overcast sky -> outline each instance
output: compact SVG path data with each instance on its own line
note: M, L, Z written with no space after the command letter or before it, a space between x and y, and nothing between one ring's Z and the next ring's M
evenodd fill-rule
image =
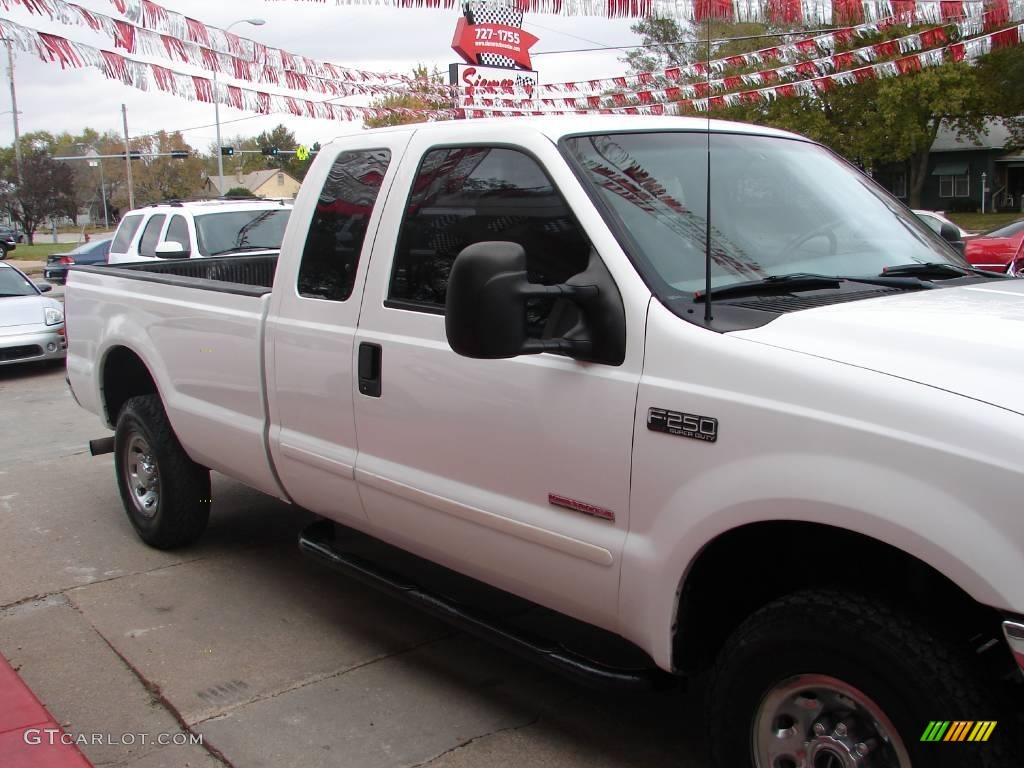
M238 25L232 31L290 52L353 67L376 71L409 71L417 62L447 70L447 65L459 59L449 47L460 11L345 7L311 2L244 0L161 0L164 6L221 29L237 19L256 16L267 20L265 26ZM143 92L106 79L97 69L62 70L59 64L41 62L35 55L16 51L15 72L21 131L41 130L78 132L85 127L122 131L120 104L127 104L130 134L134 136L158 130L182 130L191 146L206 150L215 140L213 105L195 103L158 92ZM523 27L540 38L531 53L632 44L639 40L629 29L631 21L527 14ZM229 107L221 107L222 136L253 135L284 122L302 142L324 141L359 128L361 124L312 120L283 114L253 117ZM543 83L606 77L623 73L626 67L619 60L621 50L535 56L534 64ZM82 26L63 26L15 7L1 16L33 28L57 34L72 40L116 51L111 41ZM108 0L76 0L81 6L116 17L116 10ZM10 112L0 116L0 145L10 145L14 138ZM11 109L6 81L0 89L0 111ZM347 103L366 103L352 98Z

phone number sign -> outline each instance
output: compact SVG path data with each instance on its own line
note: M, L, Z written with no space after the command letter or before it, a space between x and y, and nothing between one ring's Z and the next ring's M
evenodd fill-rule
M524 69L531 70L530 48L538 41L537 37L519 28L497 24L472 24L464 17L459 19L451 47L469 64L479 64L479 55L483 53L497 54L508 58Z

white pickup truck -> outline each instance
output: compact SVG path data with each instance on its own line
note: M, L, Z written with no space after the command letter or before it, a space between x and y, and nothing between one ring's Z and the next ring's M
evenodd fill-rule
M302 186L278 257L251 256L71 269L66 299L69 380L76 400L116 432L93 447L115 452L116 477L128 516L145 543L166 549L198 538L210 514L210 469L323 516L300 540L305 551L548 664L597 681L625 684L710 671L708 718L713 749L723 768L1018 766L1024 621L1024 281L975 271L896 200L830 151L794 135L743 125L673 118L591 117L458 122L399 127L344 137L323 149ZM540 642L345 551L338 537L353 529L629 642L649 666L616 667L554 642Z

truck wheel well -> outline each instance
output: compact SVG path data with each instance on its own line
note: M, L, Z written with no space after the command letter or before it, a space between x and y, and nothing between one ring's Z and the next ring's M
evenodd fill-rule
M808 587L844 588L879 597L941 623L967 641L982 635L998 637L999 617L995 611L980 604L931 566L888 544L848 530L814 523L775 521L742 526L719 536L702 551L688 573L681 591L674 632L673 667L687 674L708 668L731 633L755 610L783 595Z
M115 347L109 351L105 359L102 375L102 395L108 424L115 425L124 403L132 397L150 394L159 394L154 380L145 364L137 354L125 347Z

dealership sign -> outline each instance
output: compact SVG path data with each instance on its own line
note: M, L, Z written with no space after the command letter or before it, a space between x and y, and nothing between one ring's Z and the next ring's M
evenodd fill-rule
M529 49L538 41L537 37L519 28L507 25L490 23L472 24L463 16L458 22L451 47L470 64L481 64L481 54L494 54L511 60L516 66L526 70L531 69Z
M539 77L537 71L456 63L450 65L449 73L451 84L467 88L479 88L532 91L539 85Z

